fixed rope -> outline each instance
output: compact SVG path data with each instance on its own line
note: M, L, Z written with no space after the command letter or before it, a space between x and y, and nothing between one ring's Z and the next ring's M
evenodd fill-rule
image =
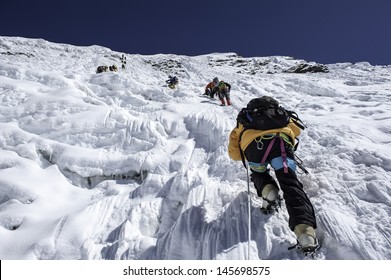
M247 162L247 169L246 167L247 173L247 197L248 215L248 246L247 259L250 260L250 250L251 232L251 203L250 188L250 184L249 167Z

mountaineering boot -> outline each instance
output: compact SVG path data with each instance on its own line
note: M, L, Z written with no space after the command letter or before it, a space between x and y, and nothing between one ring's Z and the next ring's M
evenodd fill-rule
M221 103L220 106L225 106L225 100L224 99L220 99Z
M263 200L261 208L261 212L264 214L270 214L274 212L275 211L277 211L281 204L281 199L278 194L278 189L272 184L267 184L262 190L262 198Z
M227 105L230 106L231 104L231 103L230 99L227 99Z
M305 224L299 224L295 226L294 230L295 236L296 234L298 244L297 245L303 252L305 254L310 253L314 253L319 246L318 241L316 237L315 231L313 227Z

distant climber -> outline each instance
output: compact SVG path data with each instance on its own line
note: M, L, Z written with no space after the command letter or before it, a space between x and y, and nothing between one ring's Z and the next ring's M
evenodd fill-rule
M228 83L223 81L219 81L217 88L217 93L219 98L221 102L221 106L230 105L231 105L231 101L230 96L231 85ZM226 99L226 103L225 101Z
M106 66L98 66L96 72L97 73L107 72L108 71L108 67Z
M117 72L118 70L117 66L115 65L111 65L113 66L109 66L109 70L112 71Z
M126 57L123 53L120 60L122 65L121 66L123 70L126 68Z
M218 91L218 88L219 80L216 76L210 83L208 83L205 89L204 95L206 95L210 97L210 98L214 98L215 93L219 92Z
M178 78L175 76L173 76L169 75L168 80L166 80L166 82L171 89L175 89L179 82Z

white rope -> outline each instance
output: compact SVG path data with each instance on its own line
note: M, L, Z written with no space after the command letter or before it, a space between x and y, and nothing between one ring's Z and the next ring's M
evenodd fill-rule
M250 260L250 250L251 232L251 204L250 187L249 168L248 163L246 167L247 173L247 192L248 216L248 246L247 259Z

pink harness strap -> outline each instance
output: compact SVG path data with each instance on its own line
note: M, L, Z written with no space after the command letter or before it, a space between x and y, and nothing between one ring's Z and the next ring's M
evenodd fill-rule
M276 137L275 136L269 144L261 161L261 164L265 162L275 142Z
M262 156L261 164L265 163L266 160L274 144L277 137L280 139L280 146L282 159L283 163L284 173L288 173L287 157L285 148L284 141L279 135L276 135L269 144L267 148L263 157Z

